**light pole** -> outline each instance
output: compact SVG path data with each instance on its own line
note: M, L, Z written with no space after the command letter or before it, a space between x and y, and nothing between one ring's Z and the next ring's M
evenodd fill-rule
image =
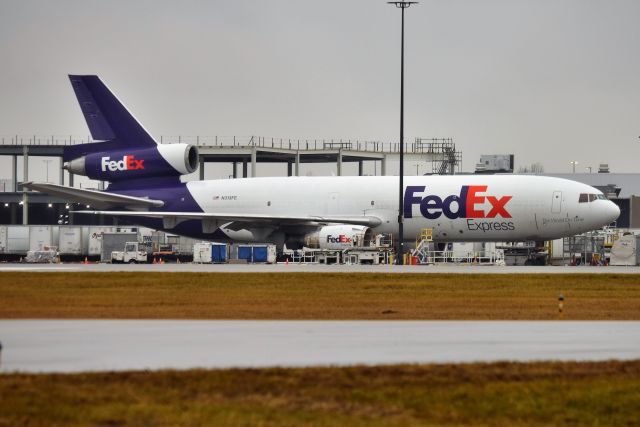
M402 266L404 253L403 248L403 227L404 213L403 200L404 186L403 181L404 167L404 13L405 9L419 2L411 1L397 1L386 3L394 5L401 10L401 60L400 99L400 138L399 143L400 147L399 156L400 167L399 174L399 198L398 221L398 231L397 264Z
M579 162L577 161L572 161L568 162L572 165L572 173L575 174L576 164L577 166Z
M419 176L419 163L416 163L414 164L416 168L416 176Z

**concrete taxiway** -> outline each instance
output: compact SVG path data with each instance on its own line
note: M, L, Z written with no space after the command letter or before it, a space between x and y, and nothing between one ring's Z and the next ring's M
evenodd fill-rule
M90 263L86 265L78 263L72 264L7 264L0 264L0 271L49 272L112 272L116 271L131 272L215 272L238 273L266 273L270 272L279 273L297 272L328 273L420 273L424 274L435 273L462 274L601 274L605 273L614 274L640 274L640 267L616 267L612 266L604 267L578 266L496 266L459 264L455 265L409 265L405 266L387 265L335 265L313 264L211 264L111 264Z
M597 322L419 321L251 321L77 320L0 320L0 340L3 346L0 370L4 372L68 372L125 370L254 367L418 363L436 363L490 361L580 360L640 359L640 322Z

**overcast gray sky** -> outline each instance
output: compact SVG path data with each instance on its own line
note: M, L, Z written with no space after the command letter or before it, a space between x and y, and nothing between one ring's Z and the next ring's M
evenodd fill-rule
M400 12L382 0L302 1L280 0L188 1L0 0L0 134L89 134L66 75L72 73L98 74L153 135L252 135L300 138L343 138L390 141L398 140ZM640 0L426 0L406 11L406 137L452 137L463 152L464 170L471 170L482 154L514 153L517 166L540 161L548 172L569 172L569 161L578 160L580 169L606 161L614 172L638 172L640 166Z

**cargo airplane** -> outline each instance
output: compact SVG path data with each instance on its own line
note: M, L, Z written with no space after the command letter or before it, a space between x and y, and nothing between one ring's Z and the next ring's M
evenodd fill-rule
M97 76L70 75L70 80L92 136L97 142L65 147L63 158L68 172L110 182L106 191L87 190L46 183L26 182L25 187L89 205L94 209L74 213L117 216L135 224L200 239L233 242L271 242L293 248L304 246L339 249L351 246L359 235L369 238L378 233L397 233L398 205L398 178L391 176L356 177L274 177L181 182L181 176L195 172L198 166L198 148L188 144L158 144ZM404 178L404 241L413 241L422 228L432 228L434 241L542 241L573 235L602 227L616 220L620 209L596 189L584 184L559 178L511 175L457 175L453 176L410 176Z

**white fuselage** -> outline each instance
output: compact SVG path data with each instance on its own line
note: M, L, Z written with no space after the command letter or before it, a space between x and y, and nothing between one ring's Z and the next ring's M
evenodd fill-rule
M604 197L600 191L585 184L558 178L518 175L457 175L453 176L410 176L404 178L404 240L414 240L422 228L432 228L435 241L498 241L549 240L577 234L602 227L616 220L620 209ZM382 222L373 229L378 233L398 233L399 181L398 177L320 177L258 178L188 182L187 188L204 212L221 213L250 213L272 215L366 216L379 218ZM581 194L591 195L581 202Z

